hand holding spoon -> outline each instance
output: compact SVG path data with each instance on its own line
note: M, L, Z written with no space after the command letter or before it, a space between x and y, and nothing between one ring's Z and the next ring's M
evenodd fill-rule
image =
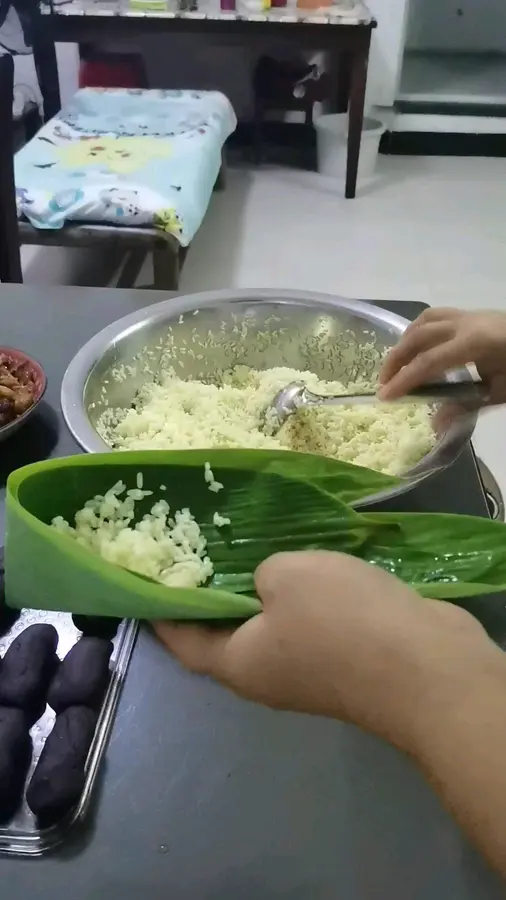
M276 434L288 418L302 409L331 406L380 403L376 391L365 391L360 393L333 395L318 395L309 390L303 382L292 382L277 393L265 414L266 427L271 435ZM484 383L471 381L446 381L437 382L413 389L405 396L393 402L418 402L426 404L446 401L462 406L465 411L476 411L489 403L489 393Z

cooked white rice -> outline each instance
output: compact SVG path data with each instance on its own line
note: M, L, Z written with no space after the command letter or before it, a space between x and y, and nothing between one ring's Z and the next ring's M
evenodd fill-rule
M213 518L213 523L217 529L231 525L231 518L223 516L219 513L215 511Z
M52 524L58 531L75 539L78 543L112 563L171 587L195 587L207 581L213 574L213 565L206 553L206 541L189 509L185 508L171 515L169 504L163 499L154 503L149 514L144 515L140 521L134 524L136 502L150 496L152 492L142 490L143 478L139 472L136 488L127 491L124 483L120 481L103 495L97 495L74 515L74 526L60 516L54 518Z
M210 463L206 461L205 466L204 477L210 491L216 493L223 489L224 485L220 482L215 479Z
M284 368L274 368L262 372L239 366L218 385L195 381L184 381L173 373L164 374L159 384L149 383L140 390L132 409L108 410L103 413L99 425L99 432L114 450L177 449L231 447L284 449L320 454L392 474L400 474L420 460L434 444L429 407L418 404L394 404L354 405L306 410L289 419L275 437L265 433L265 413L276 393L292 381L304 382L315 393L345 393L372 387L364 382L351 384L346 388L339 382L322 381L313 373ZM220 490L209 481L210 490Z

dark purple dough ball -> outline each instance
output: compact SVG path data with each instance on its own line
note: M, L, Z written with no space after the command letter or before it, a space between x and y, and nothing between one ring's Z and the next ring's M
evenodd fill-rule
M26 628L10 645L3 658L0 681L0 705L29 710L41 707L46 696L49 684L54 675L59 662L56 652L58 641L58 633L51 624L35 624Z
M109 662L113 649L113 645L110 641L95 637L87 637L83 636L71 649L62 662L50 686L47 698L49 704L57 714L72 706L88 706L93 709L100 706L109 682Z
M43 824L51 824L66 815L77 803L83 790L85 781L85 763L93 738L98 717L97 713L85 707L76 706L69 708L56 717L53 729L47 738L33 775L28 786L26 797L28 806Z
M4 823L12 818L21 803L25 781L32 754L32 744L29 732L29 723L23 711L18 709L0 707L0 823Z

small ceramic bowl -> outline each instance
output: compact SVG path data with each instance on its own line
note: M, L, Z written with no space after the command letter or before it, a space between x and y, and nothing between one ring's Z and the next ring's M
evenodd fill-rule
M4 441L11 436L17 431L28 421L35 411L45 392L47 384L46 376L42 367L36 360L19 350L8 347L0 346L0 364L6 362L14 367L25 366L32 381L35 386L34 401L30 407L22 414L10 422L0 427L0 441Z

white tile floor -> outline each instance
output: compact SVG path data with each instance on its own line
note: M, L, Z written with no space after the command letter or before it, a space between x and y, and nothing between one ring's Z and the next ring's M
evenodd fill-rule
M434 305L506 309L506 159L381 157L377 179L363 189L355 201L344 201L341 191L317 174L278 169L232 170L225 193L214 195L210 211L188 255L181 286L187 292L224 287L290 287L335 293L360 298L422 301ZM111 273L85 253L24 248L26 281L96 284L99 270L107 280ZM476 450L493 471L506 496L506 410L485 414L476 431ZM140 283L150 283L150 274L142 273Z

